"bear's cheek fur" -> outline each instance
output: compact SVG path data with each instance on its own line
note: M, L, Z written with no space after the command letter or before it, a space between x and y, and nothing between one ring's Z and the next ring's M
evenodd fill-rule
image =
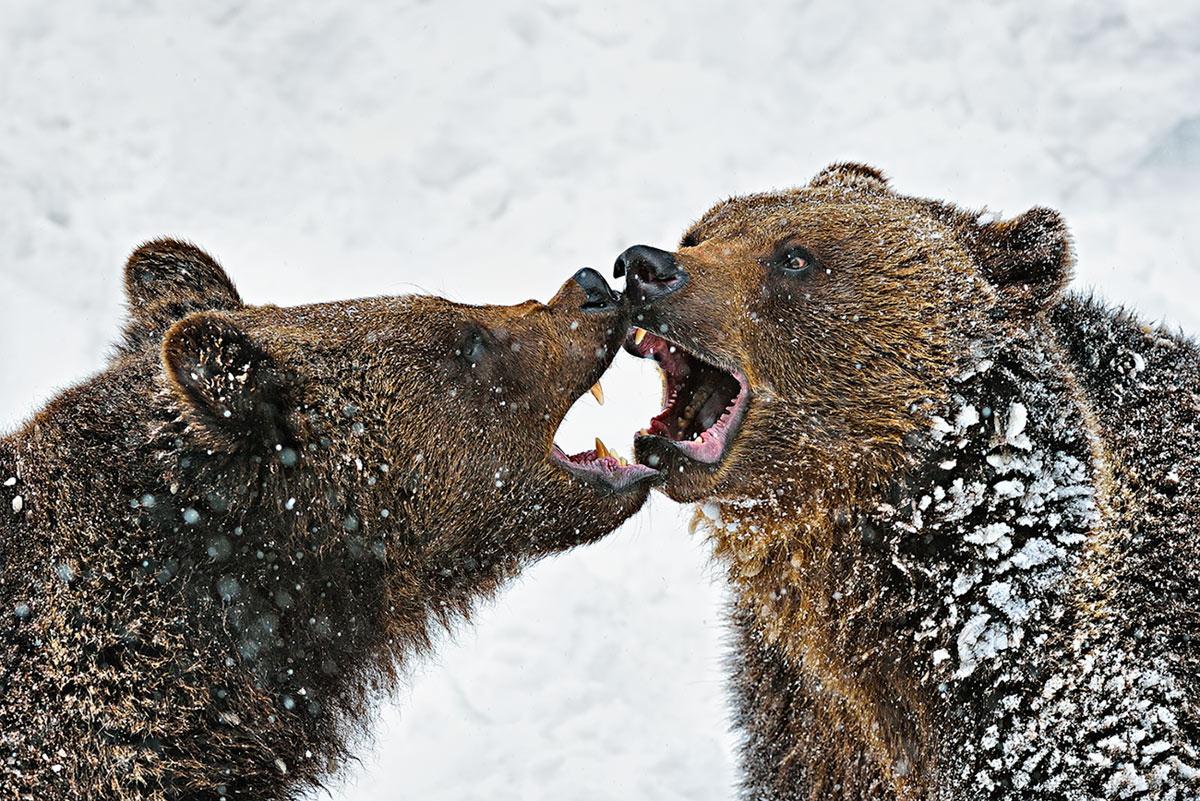
M551 348L531 332L515 332L495 359L482 358L471 367L447 356L436 362L428 355L389 349L389 356L402 364L425 364L421 369L405 369L392 381L360 381L352 393L344 388L356 385L345 377L324 376L318 384L340 388L315 402L307 426L318 443L329 443L323 450L340 455L334 462L320 465L321 483L349 481L365 496L382 494L403 499L406 514L415 522L427 521L431 537L413 544L437 544L446 520L454 521L453 539L470 539L475 547L498 552L539 554L600 537L633 512L645 497L614 498L573 480L548 459L562 400L579 388L565 386L567 377L559 370L579 347ZM386 371L365 369L364 374L378 376ZM574 353L576 366L583 354Z
M479 547L538 556L600 538L637 511L648 495L648 487L635 492L615 493L572 477L550 459L555 430L571 404L599 378L619 345L624 326L602 315L578 315L578 299L573 296L543 304L471 309L472 319L486 330L486 344L475 352L465 342L461 321L434 332L412 355L401 352L399 362L406 365L388 390L374 394L382 424L376 429L387 438L374 447L391 453L407 482L415 510L428 520L454 520L456 527ZM420 322L410 322L408 328L421 330Z

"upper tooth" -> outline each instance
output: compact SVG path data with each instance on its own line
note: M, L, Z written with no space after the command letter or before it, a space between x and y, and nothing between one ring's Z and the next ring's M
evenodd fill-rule
M635 345L640 345L647 333L647 331L639 327L640 328L635 328L634 336L633 338Z
M591 387L590 391L591 395L595 398L600 405L604 405L605 399L603 390L599 381L598 381Z

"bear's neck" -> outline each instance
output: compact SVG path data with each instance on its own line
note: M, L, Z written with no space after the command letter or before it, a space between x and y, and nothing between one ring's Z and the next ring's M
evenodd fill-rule
M200 463L207 457L194 453L175 460L186 465L167 473L172 494L155 502L169 508L170 528L186 535L196 543L187 579L203 603L222 609L219 635L233 633L243 661L270 678L278 693L291 694L322 684L343 687L348 673L375 680L428 648L438 627L451 628L520 567L512 560L471 561L445 532L456 533L452 521L427 520L403 490L393 487L395 474L365 466L341 472L349 478L336 485L328 483L334 469L309 470L305 453L294 467L281 468L270 460ZM254 622L266 616L270 630ZM243 616L227 614L241 609L252 610Z
M841 724L858 731L864 745L886 764L921 756L897 753L897 743L928 740L918 729L933 717L931 707L949 702L954 695L997 685L999 677L1038 660L1037 652L1055 628L1077 612L1068 595L1084 545L1099 519L1097 485L1101 483L1084 407L1068 367L1050 335L1037 329L984 349L946 389L945 397L924 408L925 428L909 438L913 456L910 470L863 498L841 503L824 498L725 499L702 506L698 517L712 531L718 555L725 555L736 596L755 638L782 652L795 671L823 694Z

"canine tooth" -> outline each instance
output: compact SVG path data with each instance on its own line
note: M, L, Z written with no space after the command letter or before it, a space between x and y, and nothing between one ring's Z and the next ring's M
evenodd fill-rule
M647 331L639 327L635 329L633 340L636 345L640 345L644 339L647 333Z
M595 440L595 450L597 459L603 459L611 457L611 453L598 436Z
M605 401L604 393L599 380L589 390L591 395L597 400L598 404L603 405Z

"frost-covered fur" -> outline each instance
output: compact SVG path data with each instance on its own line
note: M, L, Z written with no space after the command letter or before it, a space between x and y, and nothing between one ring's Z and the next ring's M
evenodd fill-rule
M1185 799L1197 797L1200 762L1196 692L1200 559L1196 516L1200 509L1200 430L1195 423L1200 394L1200 354L1192 342L1082 299L1070 299L1054 311L1058 330L1036 331L1029 339L986 349L955 387L949 402L929 409L932 424L921 439L919 466L882 501L839 528L835 568L845 582L823 609L831 624L853 631L863 658L903 663L910 685L937 689L923 709L895 701L875 713L902 729L889 748L899 796L953 799L1142 797ZM762 729L761 689L787 693L786 715L802 712L803 695L824 690L790 671L776 647L756 640L763 620L793 613L784 594L778 607L738 613L744 656L738 664L742 724L749 731L748 774L774 777L781 762L805 763L796 743ZM737 539L750 525L788 531L797 521L783 504L737 501L703 505L704 520L717 537ZM828 766L808 764L791 786L753 786L747 798L839 797L844 793L817 778ZM845 787L847 797L861 797L866 787ZM794 690L775 671L802 683ZM870 792L888 795L883 779Z
M738 198L719 205L692 228L674 257L687 283L634 314L639 323L746 377L753 396L745 420L719 466L669 462L666 492L681 500L702 500L695 522L708 532L733 585L735 723L744 736L742 797L756 801L895 798L948 800L1200 799L1200 643L1200 350L1193 341L1092 300L1061 293L1073 263L1065 229L1052 211L1034 210L1013 221L990 221L952 206L893 194L877 170L837 164L804 190ZM804 244L820 268L801 275L772 268L773 253Z

